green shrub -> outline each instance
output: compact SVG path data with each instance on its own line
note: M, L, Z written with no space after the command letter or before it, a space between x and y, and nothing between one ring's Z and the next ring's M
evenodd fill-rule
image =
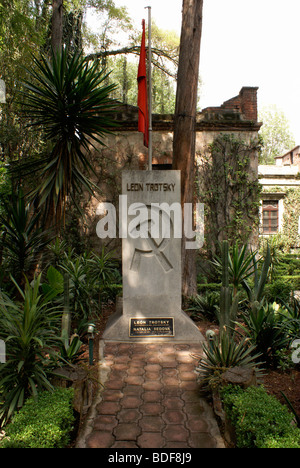
M290 299L293 286L291 282L279 278L279 279L274 280L272 283L265 285L265 296L268 302L274 302L278 300L288 303Z
M251 344L255 347L257 352L261 355L261 359L268 368L278 366L278 356L277 352L287 349L289 344L289 337L287 334L286 327L283 326L283 318L277 304L267 304L256 309L250 308L241 314L242 322L237 324L238 328L242 331L241 336L246 336Z
M220 283L198 283L197 286L198 294L203 294L208 291L214 291L219 292L222 284Z
M40 394L37 399L32 398L28 399L20 411L16 413L11 423L5 427L6 436L0 444L0 448L64 448L70 442L70 435L74 421L72 402L74 393L72 389L57 388L54 392L45 391Z
M222 396L226 414L234 427L236 432L237 448L300 448L300 430L292 425L293 417L286 406L282 405L274 396L268 395L264 387L250 387L244 390L240 387L229 385L223 389Z
M195 319L198 318L205 318L212 321L217 321L217 316L219 308L220 300L220 292L214 291L207 291L206 293L189 298L189 303L187 311L191 313L191 317Z
M291 276L284 275L277 278L288 283L291 285L292 290L300 290L300 275L289 275Z

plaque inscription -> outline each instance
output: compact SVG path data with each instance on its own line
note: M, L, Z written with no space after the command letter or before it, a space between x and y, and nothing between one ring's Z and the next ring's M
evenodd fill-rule
M163 318L151 317L153 318L130 318L130 329L129 331L130 337L160 337L167 336L174 337L174 319L169 317Z

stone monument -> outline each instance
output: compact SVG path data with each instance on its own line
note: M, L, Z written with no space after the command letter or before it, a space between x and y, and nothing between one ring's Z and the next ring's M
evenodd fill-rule
M180 199L180 171L124 171L122 178L122 191L124 202L121 208L122 232L123 299L119 303L116 312L108 322L103 338L107 341L154 341L199 342L205 340L192 320L182 311L181 278L181 235L182 223Z

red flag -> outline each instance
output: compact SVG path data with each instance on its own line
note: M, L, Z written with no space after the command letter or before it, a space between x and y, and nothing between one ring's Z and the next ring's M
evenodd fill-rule
M144 133L144 145L148 148L149 138L149 121L148 108L147 85L146 57L145 36L145 20L143 20L142 23L143 28L141 48L139 65L138 70L138 78L137 76L138 84L138 131Z

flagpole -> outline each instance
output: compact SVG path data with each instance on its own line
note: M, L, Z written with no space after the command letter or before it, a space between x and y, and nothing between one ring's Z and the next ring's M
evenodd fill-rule
M148 167L151 172L152 168L152 43L151 45L152 39L152 31L151 6L147 6L149 7L145 7L148 11L148 70L149 92L148 91L149 98L148 106L149 112L149 136L148 157Z

